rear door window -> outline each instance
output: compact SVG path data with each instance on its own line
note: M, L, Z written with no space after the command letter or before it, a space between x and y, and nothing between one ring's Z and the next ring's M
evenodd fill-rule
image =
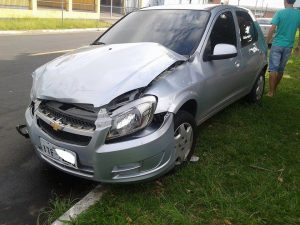
M254 23L252 19L248 13L243 11L237 11L236 13L239 27L240 33L241 46L243 47L248 46L248 45L257 41L258 37L257 31Z

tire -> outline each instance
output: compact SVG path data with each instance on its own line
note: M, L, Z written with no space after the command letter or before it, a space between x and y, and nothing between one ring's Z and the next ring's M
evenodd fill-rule
M185 162L188 162L193 154L194 153L197 135L196 130L196 123L194 117L189 113L185 111L180 110L175 116L174 121L174 134L175 144L174 148L176 157L175 165L180 165Z
M256 80L252 88L250 93L248 94L246 98L248 102L253 103L259 103L262 99L264 93L265 83L265 72L261 72L257 79Z

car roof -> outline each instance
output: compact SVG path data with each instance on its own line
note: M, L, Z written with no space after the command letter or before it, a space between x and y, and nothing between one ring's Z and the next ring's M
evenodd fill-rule
M242 8L231 5L213 4L177 4L179 5L173 4L169 4L171 5L164 5L148 7L143 8L140 10L167 10L176 9L195 10L203 10L210 11L214 9L220 9L237 8Z

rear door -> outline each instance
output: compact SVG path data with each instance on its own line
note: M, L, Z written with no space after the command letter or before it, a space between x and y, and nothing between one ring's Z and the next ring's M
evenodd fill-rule
M258 33L255 26L254 22L248 12L244 11L236 11L237 20L239 28L239 37L243 62L241 65L241 69L244 77L242 86L247 90L252 87L255 77L259 73L259 69L261 64L260 59L261 51L259 50L258 41Z

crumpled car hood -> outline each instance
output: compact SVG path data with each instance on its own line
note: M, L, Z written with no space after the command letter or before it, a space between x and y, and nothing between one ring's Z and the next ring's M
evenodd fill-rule
M72 103L83 103L92 104L97 107L107 104L113 99L129 91L146 86L156 77L171 65L178 61L186 60L186 58L156 43L131 43L129 44L120 44L96 46L90 46L79 49L71 53L61 56L39 68L33 73L33 81L32 94L35 98L53 100Z

